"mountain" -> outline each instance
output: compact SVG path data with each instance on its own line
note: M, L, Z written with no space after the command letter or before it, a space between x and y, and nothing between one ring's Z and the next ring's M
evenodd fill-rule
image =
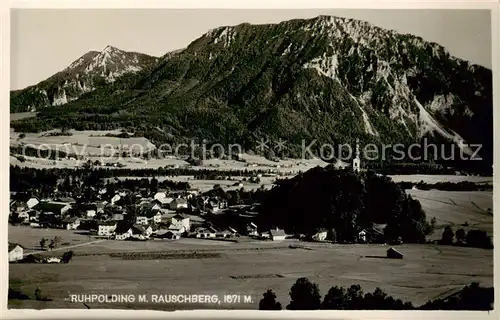
M275 24L257 25L245 24L215 28L194 41L184 50L168 54L152 69L110 84L64 107L45 109L39 116L14 124L17 130L41 130L65 126L80 129L105 129L126 127L158 143L195 137L214 143L239 142L244 148L255 150L256 142L264 138L274 141L281 139L287 142L287 155L299 156L303 140L306 146L316 139L316 151L321 143L353 143L356 138L363 143L402 143L407 146L426 138L445 144L456 144L462 139L468 143L482 143L482 156L492 160L493 125L492 120L492 74L490 70L450 55L444 47L415 36L379 28L367 22L339 17L321 16L311 19L298 19Z
M146 66L156 63L158 58L135 52L127 52L108 45L101 51L91 51L85 54L73 62L68 67L45 80L33 86L20 90L11 91L11 112L37 111L46 106L59 106L78 99L81 95L85 94L114 81L123 75L129 73L135 73L142 70Z

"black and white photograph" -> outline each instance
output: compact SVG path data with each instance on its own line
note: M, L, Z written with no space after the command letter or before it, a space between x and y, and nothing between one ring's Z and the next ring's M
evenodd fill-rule
M172 311L193 310L449 310L492 311L494 306L493 91L493 9L299 9L107 8L11 8L10 13L10 107L8 247L8 309L111 309Z

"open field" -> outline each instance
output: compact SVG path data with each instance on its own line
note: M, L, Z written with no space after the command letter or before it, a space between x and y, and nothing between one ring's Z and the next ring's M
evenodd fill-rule
M242 188L245 190L252 190L259 189L263 184L266 189L268 189L272 187L277 177L261 177L259 183L252 183L247 181L243 181L242 184L244 186L239 186L238 182L244 178L248 179L248 177L231 176L231 180L204 180L194 179L194 176L154 176L160 182L166 180L174 181L179 182L185 182L189 183L191 187L200 190L200 192L205 192L211 190L216 185L220 185L225 191L236 190ZM106 182L110 182L118 180L135 179L143 179L146 177L123 176L118 177L110 178L105 179Z
M237 250L240 244L225 245L212 244L211 255L199 252L200 256L208 258L187 259L130 260L101 254L97 256L81 256L77 254L68 265L30 264L10 264L9 269L11 287L31 295L38 286L43 295L54 300L49 302L29 301L9 301L9 307L69 308L83 308L82 303L72 303L66 300L70 294L86 294L97 293L109 295L114 294L216 294L222 299L223 294L251 295L254 303L226 304L217 305L207 304L188 305L151 303L108 304L88 303L89 308L181 309L186 308L221 308L256 309L263 292L270 288L276 292L278 300L285 305L289 302L288 291L297 278L306 277L319 284L322 295L333 285L347 286L359 283L365 291L372 291L379 286L389 294L418 305L430 299L445 295L474 281L490 287L493 281L492 250L426 245L402 245L397 248L406 256L401 261L381 258L369 258L365 256L384 256L388 247L376 245L339 245L306 243L308 250L287 248L289 241L282 241L282 248L272 248L278 244L269 242L267 250ZM141 251L150 243L134 242L125 242L131 251ZM190 245L177 241L164 241L163 245L167 248ZM90 247L80 247L74 250L88 250ZM106 241L95 246L108 246ZM108 241L112 245L118 241Z
M427 191L419 190L406 190L406 192L416 199L419 200L429 220L434 217L437 219L437 227L430 239L440 239L443 230L446 225L451 225L455 231L460 228L464 228L466 231L472 228L486 230L489 235L493 235L493 214L487 211L493 208L493 192L485 191L473 191L469 192L455 191L445 191L431 190ZM461 225L467 223L467 227Z
M466 181L470 182L479 183L493 183L493 177L474 176L454 175L430 175L417 174L413 175L390 175L389 177L395 182L412 182L417 183L421 181L425 183L432 184L440 182L450 182L454 183Z

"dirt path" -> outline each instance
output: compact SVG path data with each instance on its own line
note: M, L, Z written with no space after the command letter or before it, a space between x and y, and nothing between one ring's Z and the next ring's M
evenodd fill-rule
M23 253L23 256L26 256L32 254L41 253L58 251L65 250L73 248L87 245L92 244L98 243L108 240L106 239L99 239L101 240L97 240L83 243L67 246L56 248L49 251L37 251L27 252Z

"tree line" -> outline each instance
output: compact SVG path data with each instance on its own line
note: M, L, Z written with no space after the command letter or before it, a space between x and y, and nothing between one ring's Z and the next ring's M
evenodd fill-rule
M364 293L360 285L352 285L348 288L336 286L331 287L322 300L318 284L309 281L306 277L298 278L289 291L290 301L286 308L288 310L406 310L492 310L494 301L493 288L488 288L482 287L477 283L473 283L451 296L439 299L431 300L416 308L411 302L405 302L390 296L378 287L372 293ZM270 289L264 293L262 298L259 303L259 310L282 310L283 306L276 299L276 294Z

